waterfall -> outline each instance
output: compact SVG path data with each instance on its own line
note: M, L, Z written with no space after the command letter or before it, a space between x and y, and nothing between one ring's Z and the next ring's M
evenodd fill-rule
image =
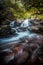
M25 19L21 25L21 27L27 27L33 24L29 22L32 20L30 19Z

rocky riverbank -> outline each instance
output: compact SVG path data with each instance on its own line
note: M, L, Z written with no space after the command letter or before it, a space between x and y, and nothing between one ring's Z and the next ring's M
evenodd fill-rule
M11 28L11 30L13 34L13 36L10 36L6 38L6 37L3 38L3 37L2 38L0 37L0 43L1 43L1 45L0 48L2 48L0 49L0 60L1 62L0 62L0 65L22 65L23 63L24 65L36 65L36 64L42 64L43 63L43 35L42 34L39 34L39 32L38 31L43 32L43 24L42 24L43 22L40 22L40 23L37 22L38 24L36 24L35 22L32 23L32 21L29 20L32 23L32 26L30 25L25 27L25 24L23 23L24 27L16 27L16 28ZM15 36L15 33L18 34L18 36ZM42 29L39 28L42 27ZM6 31L6 30L3 30ZM14 33L15 30L15 33ZM5 34L6 32L4 33ZM17 41L17 40L19 40ZM19 42L19 41L21 41ZM15 42L17 42L15 43ZM2 43L4 43L2 44ZM1 60L1 59L3 59ZM34 24L33 23L34 23ZM36 33L37 32L37 33ZM7 35L8 36L8 35Z

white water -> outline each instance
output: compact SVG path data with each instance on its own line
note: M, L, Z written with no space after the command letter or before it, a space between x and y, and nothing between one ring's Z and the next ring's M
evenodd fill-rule
M32 19L28 19L24 20L24 21L21 25L21 27L27 27L33 24L30 23L30 20Z
M36 36L38 34L32 33L31 32L27 30L27 31L22 32L18 32L16 31L18 35L16 36L5 38L1 38L0 40L0 44L11 42L17 40L19 40L21 38L27 37L31 38ZM28 19L24 20L24 21L21 25L21 27L26 27L32 25L29 21L32 19ZM14 22L13 21L13 23L14 23Z
M18 33L18 35L16 36L5 38L0 39L0 43L5 43L17 40L19 40L19 39L29 35L30 33L27 31L23 32Z

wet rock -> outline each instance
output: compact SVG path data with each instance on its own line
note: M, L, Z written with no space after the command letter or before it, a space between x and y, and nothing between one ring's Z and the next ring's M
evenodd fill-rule
M24 51L21 56L18 60L17 63L20 64L25 62L28 57L28 53L25 51Z

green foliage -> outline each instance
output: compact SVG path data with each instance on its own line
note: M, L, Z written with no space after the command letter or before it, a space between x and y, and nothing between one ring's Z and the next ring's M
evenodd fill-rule
M13 19L11 20L16 19L21 19L34 17L37 18L35 17L42 19L43 19L43 0L2 0L0 3L0 11L1 17L0 18L1 22L3 20L9 19L9 20Z

